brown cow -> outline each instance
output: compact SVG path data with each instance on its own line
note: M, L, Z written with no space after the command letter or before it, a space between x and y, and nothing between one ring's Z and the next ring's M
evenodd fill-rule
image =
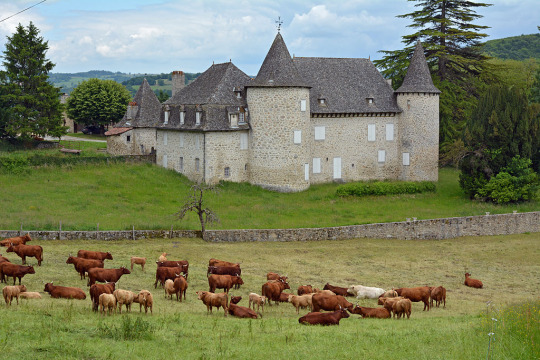
M13 286L5 286L2 291L4 299L6 303L6 305L11 305L13 297L15 297L16 298L17 306L20 294L27 291L27 289L25 285L15 285Z
M224 292L215 294L210 292L202 291L197 291L196 293L199 299L206 305L207 309L207 314L208 312L212 313L212 307L217 307L215 308L223 307L224 311L224 316L227 316L228 302L228 294Z
M54 286L52 282L45 284L44 291L49 293L52 298L60 298L73 299L84 300L86 297L86 295L82 289L75 287Z
M240 263L234 263L211 258L209 261L209 266L235 266L240 267Z
M268 304L271 305L271 300L275 301L276 305L280 300L280 295L284 289L291 289L287 282L280 279L276 281L273 280L269 281L262 285L262 289L261 294L262 296L266 296L268 300ZM288 298L284 301L288 301Z
M238 266L208 266L207 275L208 276L211 274L222 275L241 276L241 268Z
M79 250L77 254L77 257L89 259L106 260L106 259L113 260L113 258L110 252L89 251L87 250Z
M19 285L21 285L21 279L27 274L35 274L35 269L31 266L26 266L14 264L7 262L0 263L0 278L1 282L7 282L6 277L13 277L13 284L14 286L17 278L19 279Z
M286 302L284 303L289 302L289 298L294 294L291 293L281 292L279 296L279 298L276 303L282 302L280 303ZM269 304L271 303L269 302L268 302Z
M428 312L430 308L429 304L430 294L430 290L428 286L422 286L424 287L404 288L394 289L398 294L398 295L409 299L413 302L420 302L420 301L424 303L424 312L427 308Z
M208 276L209 290L211 292L215 292L216 288L219 289L223 289L227 294L231 288L236 284L243 285L244 283L240 276L222 275L213 275Z
M230 303L228 309L229 314L237 317L244 318L248 318L257 319L258 317L254 310L251 309L246 307L236 305L232 303Z
M146 264L146 258L144 257L131 257L130 260L131 266L130 270L133 271L133 267L135 263L136 264L141 265L142 271L144 271L144 267Z
M182 272L182 268L178 267L158 267L156 271L156 279L154 285L156 289L158 281L163 288L165 281L169 279L174 281Z
M129 270L123 266L117 269L112 269L92 268L88 270L88 287L96 283L94 282L117 282L123 274L131 274L130 270Z
M382 303L383 307L386 309L391 313L393 312L393 304L398 301L406 298L399 296L397 297L383 297L379 299L383 302Z
M156 261L157 267L159 268L164 267L168 267L172 268L175 267L181 268L180 274L181 273L183 273L187 280L189 268L189 262L186 260L179 260L177 261Z
M182 292L185 300L186 298L186 292L188 285L186 278L182 275L179 275L174 281L174 290L176 294L177 301L183 302L182 301Z
M312 298L312 308L313 312L319 312L322 310L331 311L335 311L341 308L347 309L352 312L353 304L347 301L344 296L338 295L329 295L322 293L315 293Z
M331 285L328 283L327 282L323 288L323 290L329 290L333 292L337 295L340 295L345 297L349 296L350 297L356 296L347 292L348 288L335 286Z
M0 255L0 263L5 262L10 262L9 259L1 255L3 254L0 254Z
M483 288L483 283L479 280L471 278L470 277L470 273L466 272L468 273L465 273L465 280L464 284L467 286L475 288Z
M139 303L140 307L140 312L142 312L142 308L144 305L146 315L148 308L150 309L152 315L153 313L153 297L151 293L146 290L142 290L134 297L133 302Z
M280 279L286 282L287 282L288 278L287 276L281 276L280 274L272 272L268 272L267 275L267 280L280 280Z
M35 257L38 262L38 266L40 266L43 259L43 248L38 245L27 245L23 244L15 245L12 244L7 248L6 252L15 252L22 260L23 265L26 264L26 257Z
M443 308L445 308L446 298L446 290L443 286L439 286L432 289L430 295L430 307L433 307L433 301L435 300L436 307L439 307L441 302L443 302Z
M10 244L17 245L21 244L25 244L30 241L31 241L29 234L25 234L27 235L9 238L3 239L5 240L0 241L0 246L8 247Z
M230 301L231 304L235 304L235 305L239 303L242 299L242 296L231 296Z
M115 290L115 282L109 282L111 283L101 284L93 284L90 288L90 296L92 303L92 310L97 312L98 311L99 301L99 296L104 293L107 294L113 294Z
M85 275L89 269L94 268L104 268L104 260L88 259L77 257L69 256L65 264L73 264L75 269L80 275L81 280L87 277Z
M314 291L311 285L301 285L303 286L299 286L297 290L297 293L299 296L307 294L314 293Z
M407 316L408 320L410 318L412 305L411 300L407 298L396 301L396 302L393 303L392 308L393 313L395 318L396 314L399 320L403 314L403 317Z
M327 313L311 312L299 318L299 324L324 325L322 326L331 325L339 325L339 321L343 318L347 318L350 316L346 309L339 309L336 311Z
M353 314L357 314L362 316L362 318L380 318L382 319L391 318L391 314L390 311L383 307L381 308L375 308L363 307L356 305L351 312Z

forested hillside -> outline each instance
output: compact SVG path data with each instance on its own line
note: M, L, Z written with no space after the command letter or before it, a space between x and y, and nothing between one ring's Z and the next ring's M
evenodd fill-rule
M92 78L96 78L102 80L113 80L119 83L121 83L135 76L140 76L140 74L129 74L125 73L100 70L92 70L92 71L73 73L49 73L49 82L55 86L61 88L61 92L68 93L68 94L81 82Z
M532 58L540 59L540 33L537 34L523 35L487 41L484 46L484 52L490 56L502 59L521 60Z

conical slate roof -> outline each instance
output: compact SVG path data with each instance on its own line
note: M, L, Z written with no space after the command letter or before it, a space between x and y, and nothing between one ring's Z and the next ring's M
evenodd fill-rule
M278 33L275 38L273 43L255 79L250 82L248 86L253 87L309 87L299 73L292 60L290 54L280 33Z
M132 102L136 103L137 108L137 112L130 120L128 117L129 106L122 120L113 127L152 127L156 125L157 118L159 119L161 111L161 104L154 93L146 79L144 79L135 96Z
M395 92L398 93L416 92L433 93L441 93L434 85L431 76L424 53L424 50L419 40L415 48L408 70L401 87Z

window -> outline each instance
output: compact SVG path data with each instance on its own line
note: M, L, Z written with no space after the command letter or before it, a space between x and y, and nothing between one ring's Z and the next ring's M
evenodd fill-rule
M164 113L164 125L168 124L169 118L169 114L170 114L169 110L166 110Z
M179 147L182 148L184 147L184 135L185 134L181 133L179 135Z
M313 173L320 173L321 171L321 159L319 158L313 158Z
M245 116L244 112L240 112L239 114L239 118L238 123L241 124L245 124Z
M230 178L230 169L229 167L225 167L224 170L224 176L228 178L229 176Z
M403 155L403 160L402 164L405 166L409 166L410 164L410 153L405 153L401 154Z
M200 162L199 158L195 158L195 171L198 172L199 172L200 166Z
M166 133L164 133L163 138L163 145L167 145L168 143L168 134Z
M316 126L315 129L315 140L325 140L325 127L323 126Z
M198 111L196 113L196 125L200 125L201 121L201 113L202 112Z
M301 131L299 130L295 130L294 133L294 141L293 139L294 144L301 144Z
M319 98L321 99L317 99L319 100L319 104L322 105L326 105L326 100L323 98Z
M238 114L230 114L230 126L233 128L237 128L238 126Z
M183 172L184 168L184 161L183 157L180 157L179 160L179 171Z
M196 149L200 149L200 138L197 136L195 139L195 147Z
M393 141L394 139L394 124L390 123L386 124L386 140L389 141Z
M375 124L368 124L368 141L375 141L376 139L376 135L375 137L376 131Z
M128 135L126 137L126 142L128 142L129 143L131 139L131 137L132 136Z
M305 163L304 167L305 177L305 181L309 181L309 164L307 163Z
M366 98L366 100L368 104L372 104L374 103L374 99L370 97Z
M385 150L379 150L378 153L378 162L380 163L384 163L385 161Z
M163 156L163 163L162 163L164 168L167 168L168 166L168 159L166 154L164 155Z
M183 125L184 123L185 115L185 111L180 111L180 124Z
M245 150L248 149L248 134L246 133L241 133L240 136L240 148L241 150Z
M301 108L300 110L304 112L305 110L306 112L307 106L307 101L303 99L303 100L300 101L300 108Z

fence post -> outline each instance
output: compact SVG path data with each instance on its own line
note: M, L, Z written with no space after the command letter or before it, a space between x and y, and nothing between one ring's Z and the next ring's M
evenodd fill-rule
M62 228L62 223L60 220L59 225L59 240L61 240Z
M17 235L21 236L22 234L23 229L23 225L21 222L20 227L19 234Z
M132 239L135 240L135 233L134 226L133 224L132 231Z
M99 223L97 223L96 238L98 241L99 239Z
M170 235L170 239L172 239L173 235L173 225L171 225Z

